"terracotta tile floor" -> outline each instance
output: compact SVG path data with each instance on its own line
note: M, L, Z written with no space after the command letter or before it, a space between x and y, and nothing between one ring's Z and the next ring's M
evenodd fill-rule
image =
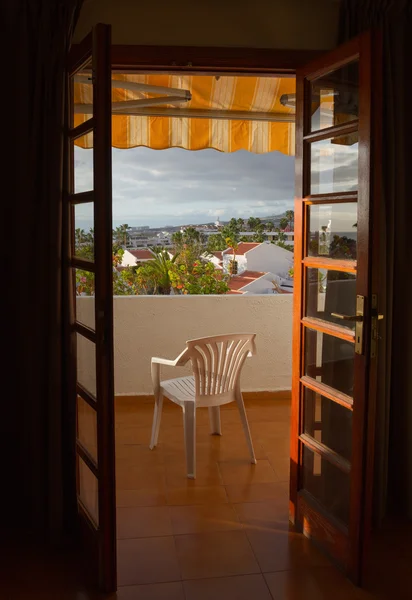
M197 421L197 477L195 481L186 479L182 420L181 409L165 400L158 447L153 452L148 449L153 408L152 402L120 397L116 402L116 433L118 548L118 600L295 600L364 599L372 597L355 588L302 536L289 529L288 518L289 430L290 400L286 394L270 400L245 402L258 462L251 466L238 412L234 404L221 408L222 436L210 436L207 409L199 409Z

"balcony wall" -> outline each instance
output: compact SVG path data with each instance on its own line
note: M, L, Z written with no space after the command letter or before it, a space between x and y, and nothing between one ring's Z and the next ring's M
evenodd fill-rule
M230 296L123 296L114 298L115 348L115 394L152 394L150 374L150 357L157 356L174 359L184 348L186 340L198 337L235 332L256 332L257 355L246 361L242 378L242 390L247 391L270 391L290 389L291 381L292 295L253 295L240 297ZM78 364L80 381L93 388L92 375L93 371L92 354L82 343L78 345ZM78 297L77 302L78 319L82 322L91 325L93 319L94 299L89 297ZM163 367L162 378L168 378L190 374L190 366L182 368Z

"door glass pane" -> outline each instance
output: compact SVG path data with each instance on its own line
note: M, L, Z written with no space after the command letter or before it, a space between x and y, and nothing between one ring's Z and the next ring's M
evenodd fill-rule
M358 62L353 62L338 69L311 82L311 108L312 112L311 125L311 131L316 131L328 127L339 125L354 120L358 118L359 92L359 67Z
M355 327L355 322L343 321L338 318L333 317L331 313L339 313L353 316L356 312L356 277L354 274L332 270L308 268L306 272L306 315L309 317L317 318L354 329Z
M89 259L94 261L94 202L74 205L75 253L76 256Z
M354 370L354 344L341 339L309 328L305 328L305 374L350 396L353 396Z
M310 191L311 195L354 191L358 190L358 134L356 132L329 139L317 141L311 144L311 184Z
M349 520L350 474L345 473L325 459L304 445L303 452L302 487L315 497L324 507L329 513L347 525Z
M308 208L308 245L307 252L308 256L322 257L338 259L348 259L352 260L356 259L357 235L357 203L338 203L335 204L310 205Z
M98 503L98 480L91 471L83 460L78 455L78 464L79 486L78 494L80 499L95 523L98 527L99 522Z
M77 381L90 393L96 397L96 351L95 344L77 332Z
M78 439L94 459L97 464L97 413L93 408L78 395L77 398L77 435Z
M93 190L94 186L93 175L94 177L93 162L93 131L87 134L78 138L74 142L74 193L79 193Z
M95 275L91 272L79 269L74 269L75 274L76 296L76 320L86 326L94 330L95 330L95 299L94 295L95 283Z
M91 62L74 75L73 79L74 109L75 119L80 122L90 119L93 115L93 96L92 73ZM75 125L79 124L78 121Z
M352 411L313 391L304 387L304 432L336 452L349 461L351 460L352 437Z

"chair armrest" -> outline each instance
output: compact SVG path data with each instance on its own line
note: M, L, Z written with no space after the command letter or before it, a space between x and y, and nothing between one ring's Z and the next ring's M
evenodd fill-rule
M158 357L152 357L151 362L152 364L156 364L168 366L176 366L176 360L171 360L165 359Z
M174 360L170 360L158 357L152 357L151 362L152 365L155 364L175 367L176 366L184 366L188 362L189 358L189 353L187 348Z

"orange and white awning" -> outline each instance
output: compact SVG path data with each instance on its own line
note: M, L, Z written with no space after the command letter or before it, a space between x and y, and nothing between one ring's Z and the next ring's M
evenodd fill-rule
M112 146L123 149L141 146L157 149L177 147L192 150L211 148L224 152L234 152L238 150L246 150L258 154L275 151L290 155L294 153L294 108L281 103L281 97L295 93L295 78L256 77L240 76L158 75L113 74L112 89L113 130ZM92 87L86 77L78 76L74 85L75 126L91 117ZM92 135L77 139L76 144L85 148L92 147Z

